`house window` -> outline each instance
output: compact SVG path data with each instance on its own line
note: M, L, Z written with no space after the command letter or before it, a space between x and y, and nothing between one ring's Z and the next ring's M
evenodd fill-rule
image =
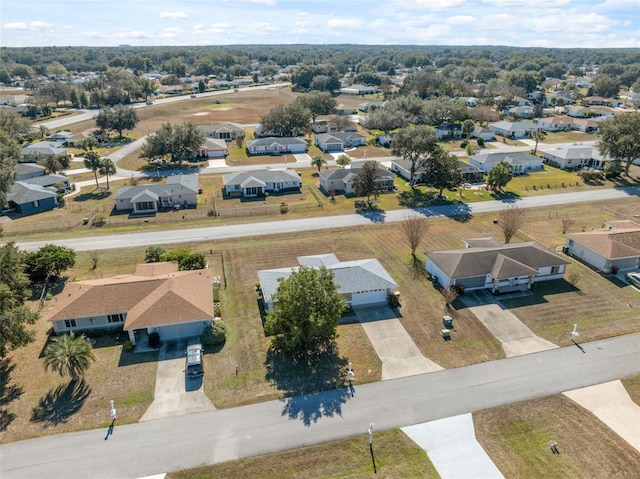
M40 205L39 204L38 200L36 200L32 202L33 207L36 208Z
M121 313L117 313L119 314L112 314L108 315L108 319L107 317L109 323L123 322L124 320L124 315Z
M71 328L76 327L76 320L74 319L67 319L69 320L64 320L65 327L67 328Z
M551 274L558 274L560 271L560 266L553 266L551 269Z

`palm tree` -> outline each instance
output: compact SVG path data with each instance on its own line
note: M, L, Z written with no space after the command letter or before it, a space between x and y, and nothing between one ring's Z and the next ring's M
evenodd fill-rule
M71 333L53 338L52 343L47 346L44 353L44 363L46 371L50 369L54 372L58 372L61 376L70 375L75 382L87 369L91 362L96 360L91 345L83 334L76 337L72 331Z
M101 175L105 175L107 180L107 191L109 188L109 176L116 174L116 166L110 158L102 158L100 166L98 171Z
M539 130L531 133L531 137L535 140L535 147L533 153L533 155L535 155L537 151L538 143L543 140L546 136L547 132L543 130Z
M96 182L96 188L100 187L99 186L97 177L97 173L100 167L102 162L100 156L96 151L90 150L85 153L84 158L84 166L89 169L94 173L94 177Z
M311 162L311 166L316 166L319 173L322 167L322 166L327 164L327 162L321 154L318 154L313 156Z

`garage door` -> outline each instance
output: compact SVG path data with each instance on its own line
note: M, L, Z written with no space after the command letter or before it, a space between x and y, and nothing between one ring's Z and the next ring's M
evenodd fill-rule
M383 303L387 301L386 294L386 289L381 291L374 291L357 293L353 293L351 302L352 306L360 306L370 304L374 304Z
M158 332L160 336L160 339L164 341L176 339L200 336L209 322L207 321L195 321L197 322L183 323L158 327Z

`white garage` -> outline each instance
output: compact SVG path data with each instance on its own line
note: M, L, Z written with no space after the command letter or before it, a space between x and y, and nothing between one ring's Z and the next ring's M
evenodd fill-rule
M191 337L199 337L203 332L207 326L211 324L211 319L206 320L184 323L165 325L156 328L161 340L162 341L166 341ZM148 332L152 332L150 329Z

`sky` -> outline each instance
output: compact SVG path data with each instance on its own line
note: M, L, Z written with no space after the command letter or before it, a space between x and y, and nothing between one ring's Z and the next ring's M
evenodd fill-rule
M1 0L0 5L0 45L8 47L39 46L114 46L125 44L136 46L172 45L295 44L442 45L495 45L573 48L640 48L640 0L282 0Z

